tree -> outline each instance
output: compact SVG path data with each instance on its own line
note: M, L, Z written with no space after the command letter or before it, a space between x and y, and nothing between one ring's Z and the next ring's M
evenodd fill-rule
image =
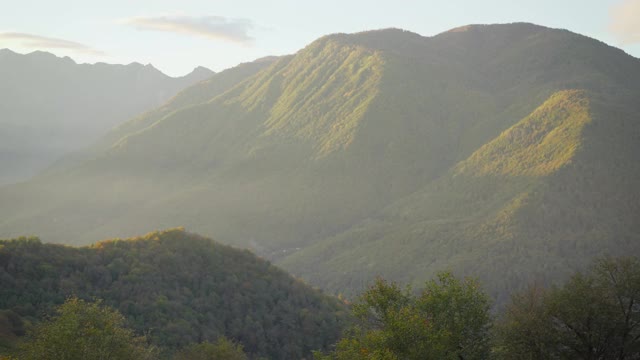
M34 359L45 360L74 360L81 359L86 360L133 359L149 359L153 353L145 344L143 338L134 336L132 331L124 327L124 318L117 311L105 306L99 301L91 303L72 297L57 309L57 315L35 327L27 336L27 340L20 346L19 358L26 360Z
M640 359L640 260L633 258L604 258L597 261L584 273L577 273L562 287L536 293L532 291L515 295L498 327L498 340L497 353L504 359Z
M493 350L496 358L501 359L546 360L552 359L552 350L556 345L558 335L554 330L551 318L548 313L548 307L546 306L547 290L535 283L525 291L512 295L511 302L507 306L502 317L495 328L497 343Z
M466 279L461 282L449 273L439 273L437 280L429 281L419 295L413 295L411 288L401 289L397 284L378 279L361 297L359 302L353 306L354 315L360 320L360 325L355 327L338 343L335 351L331 355L314 354L321 359L375 359L379 360L408 359L483 359L489 355L489 331L490 327L489 300L474 280Z
M246 360L247 358L246 354L244 353L242 345L233 342L224 337L220 337L215 343L204 342L196 344L191 344L179 352L174 356L174 360Z

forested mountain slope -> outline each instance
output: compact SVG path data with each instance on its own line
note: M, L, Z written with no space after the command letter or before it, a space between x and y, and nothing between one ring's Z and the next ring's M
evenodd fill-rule
M316 284L350 294L377 275L410 282L422 280L445 268L481 277L495 296L538 276L560 278L601 252L637 253L640 173L635 160L639 144L640 61L603 43L566 31L525 24L466 26L430 38L396 29L324 36L293 56L284 57L224 93L203 88L184 91L180 107L168 105L122 126L105 146L68 169L42 175L29 183L0 189L0 235L38 234L46 241L77 243L152 229L182 225L230 244L248 246Z
M636 132L625 133L633 128L640 106L621 111L582 91L568 90L555 93L535 111L449 170L446 174L414 193L397 201L346 231L297 253L284 260L282 265L312 282L334 290L361 288L378 273L405 281L420 281L440 269L448 268L479 277L488 285L500 304L505 301L510 290L521 288L524 281L556 282L566 276L571 269L582 268L591 258L606 254L619 256L640 253L638 214L640 210L638 189L640 168L631 155L640 151ZM618 138L617 143L609 143L603 135ZM608 120L606 125L602 124L605 113Z
M240 250L216 243L208 239L176 229L148 234L138 238L110 240L79 248L41 243L36 239L0 240L0 312L0 330L0 340L14 338L5 334L14 331L21 335L25 328L14 324L36 322L71 295L90 300L103 299L105 304L119 310L138 334L146 334L154 344L167 353L193 343L213 341L222 335L240 342L252 357L262 356L271 359L299 359L309 355L311 350L326 348L337 340L348 319L344 305L336 299L322 294L246 250ZM9 323L17 317L22 320Z

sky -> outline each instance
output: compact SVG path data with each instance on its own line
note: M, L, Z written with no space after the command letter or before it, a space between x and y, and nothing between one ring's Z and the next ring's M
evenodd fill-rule
M341 32L347 33L393 27L412 31L425 36L432 36L455 27L470 24L529 22L550 27L567 29L606 42L640 59L640 0L352 0L171 0L114 0L104 1L82 0L0 0L0 48L8 48L21 54L39 50L48 51L60 56L68 56L80 63L150 63L170 76L183 76L199 65L218 71L265 56L292 54L323 35Z

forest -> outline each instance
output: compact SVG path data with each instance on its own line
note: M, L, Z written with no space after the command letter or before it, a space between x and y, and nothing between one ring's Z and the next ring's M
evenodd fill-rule
M505 306L497 306L476 279L456 276L450 272L441 272L418 288L378 278L362 293L351 301L324 295L247 251L236 250L177 228L136 238L111 240L80 248L42 243L36 237L0 241L0 279L4 285L0 290L0 353L6 359L306 359L326 360L379 359L637 359L640 355L640 260L632 257L621 258L601 257L585 270L575 273L562 285L546 287L533 282L523 291L514 293Z
M73 247L43 243L35 238L24 238L0 242L0 347L5 349L33 325L55 313L55 309L71 297L92 303L99 299L102 306L111 308L124 316L128 328L147 339L163 356L194 343L215 341L223 335L243 344L245 352L254 358L289 359L302 358L313 350L326 349L337 340L349 320L347 307L337 299L323 294L245 250L238 250L178 229L174 229L125 240L108 240L86 247Z
M322 36L293 54L247 63L218 73L181 91L163 104L120 123L97 142L67 157L25 182L0 187L0 238L34 234L45 242L78 245L180 226L238 248L247 248L312 285L353 299L378 276L418 288L444 268L460 276L478 276L486 291L500 303L505 303L513 292L540 278L546 284L564 280L598 255L640 255L639 133L640 61L613 47L574 32L525 23L468 26L429 36L394 28ZM89 119L106 112L100 107L80 119ZM80 91L92 95L91 87ZM10 74L19 70L7 67Z
M202 68L178 79L166 76L150 65L89 65L41 52L26 55L0 49L0 240L0 284L0 358L15 360L201 359L294 360L640 359L640 59L602 41L566 30L526 23L463 26L428 36L397 28L330 34L299 44L295 53L283 52L214 73ZM174 53L188 59L189 52Z

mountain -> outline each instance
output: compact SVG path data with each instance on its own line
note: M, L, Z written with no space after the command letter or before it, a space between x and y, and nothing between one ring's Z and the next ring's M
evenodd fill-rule
M253 358L264 357L271 359L300 359L310 355L311 350L324 349L335 342L349 319L344 305L336 299L322 294L247 251L235 249L178 229L173 229L124 240L118 239L103 241L91 246L78 248L43 243L33 238L0 241L0 338L1 346L4 335L13 331L22 335L26 323L39 321L56 306L72 295L91 300L98 298L118 310L125 316L129 326L140 334L146 334L152 343L168 353L192 343L211 341L223 336L239 341ZM16 336L4 336L14 342Z
M611 46L568 31L521 23L496 25L471 25L428 37L396 29L323 36L296 54L282 58L225 91L199 83L157 109L120 126L72 165L42 174L29 182L0 189L0 236L37 234L47 241L74 244L181 225L233 245L250 247L293 273L331 291L355 294L377 275L418 284L440 269L478 276L500 302L506 294L536 279L545 282L559 280L600 253L638 254L640 173L635 154L639 153L640 61Z
M1 48L0 53L0 144L0 184L22 181L45 168L66 153L77 150L94 142L112 127L143 111L157 107L186 87L212 76L213 72L200 66L189 74L178 78L171 78L150 65L134 63L128 65L92 64L77 64L68 57L61 58L49 53L38 51L24 55Z

